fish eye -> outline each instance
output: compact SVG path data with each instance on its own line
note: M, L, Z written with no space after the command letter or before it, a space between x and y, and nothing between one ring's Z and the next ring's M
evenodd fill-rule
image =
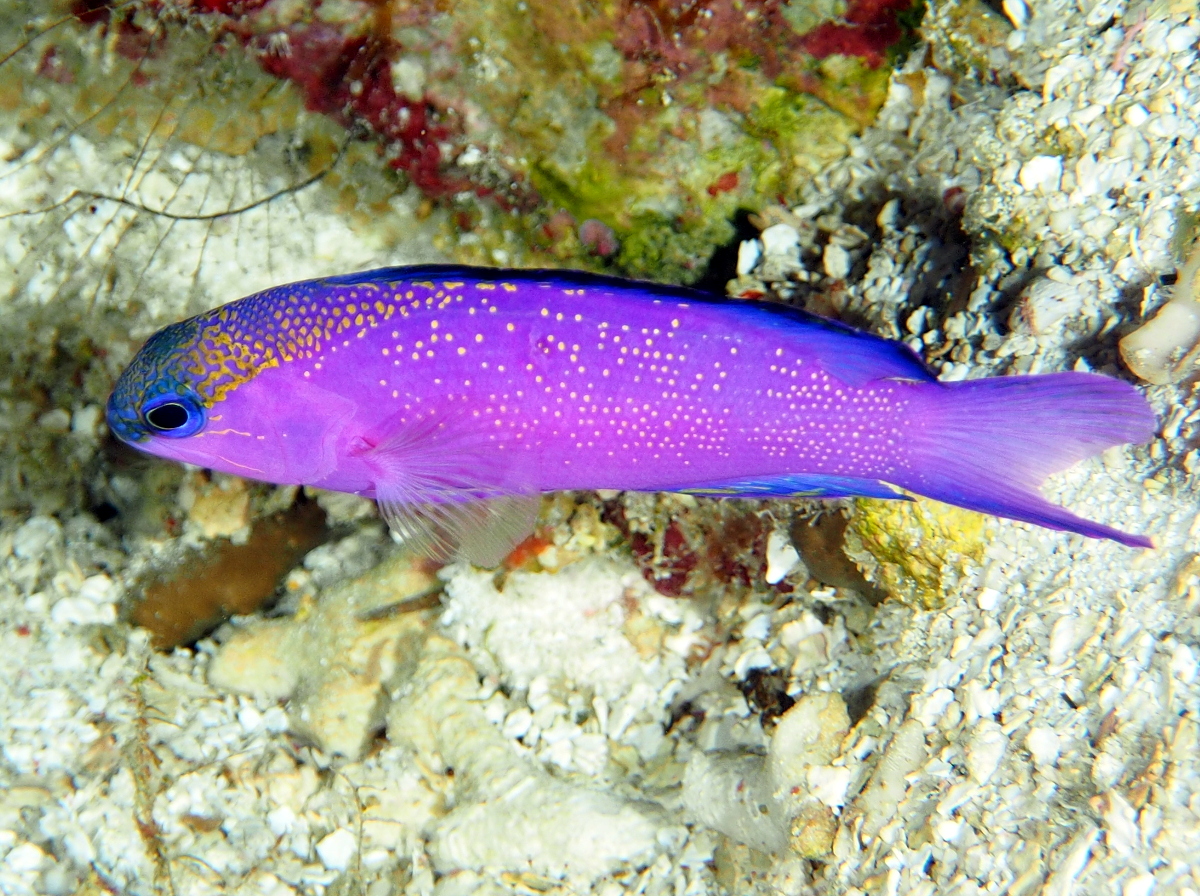
M199 430L204 422L204 416L200 407L191 399L169 396L143 408L143 418L148 427L157 434L172 437L182 437L190 435Z

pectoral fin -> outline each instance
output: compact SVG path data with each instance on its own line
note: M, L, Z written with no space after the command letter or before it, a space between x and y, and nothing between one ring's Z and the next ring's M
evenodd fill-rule
M382 515L402 542L438 560L462 559L482 567L493 567L532 532L541 500L530 467L530 454L500 434L481 432L476 418L467 413L457 412L439 417L431 415L400 424L386 440L364 449L363 456L377 472L375 493Z

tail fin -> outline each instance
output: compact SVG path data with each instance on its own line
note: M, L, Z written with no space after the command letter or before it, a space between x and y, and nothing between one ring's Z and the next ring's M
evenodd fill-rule
M1154 547L1148 537L1133 535L1083 519L1045 500L1037 490L1047 476L1117 444L1146 442L1154 432L1157 420L1145 399L1131 385L1092 373L1061 373L1047 375L1003 377L917 387L931 399L925 411L922 430L911 440L912 474L908 480L895 483L918 494L978 511L1098 538L1108 538L1132 547Z

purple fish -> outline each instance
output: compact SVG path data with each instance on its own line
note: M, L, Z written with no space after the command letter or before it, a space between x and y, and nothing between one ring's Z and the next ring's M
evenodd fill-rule
M564 271L526 271L426 266L387 269L276 286L155 333L123 373L107 406L108 424L121 440L158 456L274 483L303 484L375 498L394 530L437 551L469 541L472 558L498 559L532 524L539 492L564 489L662 490L716 496L904 497L891 486L970 509L1146 548L1151 540L1086 520L1044 500L1037 491L1046 476L1111 446L1150 439L1156 420L1145 399L1129 384L1092 374L1065 373L941 383L907 347L788 307L720 299L686 289Z

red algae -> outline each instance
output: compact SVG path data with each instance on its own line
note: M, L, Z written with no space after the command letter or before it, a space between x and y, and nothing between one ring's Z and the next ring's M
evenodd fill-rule
M721 193L733 191L739 186L739 174L735 171L724 173L713 183L707 188L707 192L714 197Z
M114 48L118 54L129 60L138 61L149 58L156 58L163 50L161 44L156 41L153 33L135 22L131 15L121 15L114 20L113 14L116 10L111 0L77 0L71 6L71 14L83 25L99 25L115 35Z
M529 536L517 545L506 557L503 562L503 567L509 571L521 570L534 571L540 569L539 556L544 550L553 546L553 542L539 534L535 533Z
M202 12L219 13L225 15L242 15L255 10L265 5L270 0L192 0L194 8Z
M608 258L616 254L620 247L619 241L611 228L596 219L588 219L580 224L578 233L579 239L583 246L596 255L602 258Z
M74 73L64 65L57 47L50 47L44 51L38 63L37 74L42 77L47 78L60 84L74 84Z
M900 21L901 15L912 7L912 0L851 0L839 22L824 22L798 38L798 46L814 58L822 59L835 54L860 58L873 69L884 64L889 50L905 37Z
M602 519L617 529L627 540L634 558L644 577L660 594L671 597L716 596L757 588L782 593L790 591L792 586L785 581L773 586L765 584L766 544L771 528L761 515L759 503L743 501L699 501L694 508L681 511L677 498L625 495L603 503Z
M444 171L441 144L460 135L429 102L410 100L397 94L392 80L390 62L400 48L389 40L370 35L349 37L340 30L321 22L285 31L287 52L271 52L269 39L257 38L254 43L267 73L293 81L303 92L308 110L329 115L343 125L364 124L385 141L391 166L405 173L426 194L436 198L472 187L465 176Z
M660 541L656 545L651 534L631 533L630 544L635 556L642 565L644 576L660 594L676 597L682 595L688 582L689 575L697 566L699 561L677 521L671 521L662 533Z

